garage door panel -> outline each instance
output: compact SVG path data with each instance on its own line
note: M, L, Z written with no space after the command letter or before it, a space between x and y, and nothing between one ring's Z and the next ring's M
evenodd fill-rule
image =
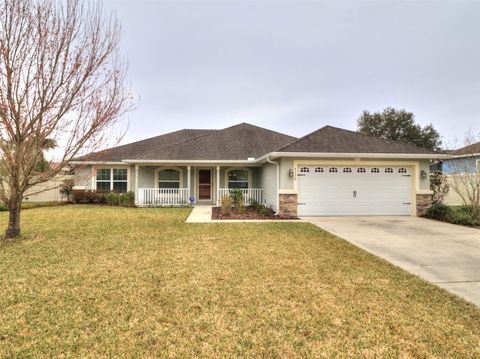
M299 204L298 209L299 215L409 215L411 211L411 184L410 169L405 167L348 167L345 173L342 166L323 167L323 172L315 172L315 167L303 167L303 173L299 166L298 171L298 200ZM330 168L336 168L338 172L328 172Z

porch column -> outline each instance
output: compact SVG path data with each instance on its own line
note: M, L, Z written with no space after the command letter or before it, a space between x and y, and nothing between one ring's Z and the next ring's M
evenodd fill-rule
M188 196L188 201L190 201L191 193L191 166L188 166L187 169L187 184L188 192L187 190Z
M217 177L216 184L216 204L218 207L220 203L219 200L220 200L219 198L220 180L220 166L217 166L216 169L216 179Z
M138 198L140 191L139 193L138 184L139 183L138 179L139 165L135 165L135 197L134 195L135 201L135 205L138 205Z

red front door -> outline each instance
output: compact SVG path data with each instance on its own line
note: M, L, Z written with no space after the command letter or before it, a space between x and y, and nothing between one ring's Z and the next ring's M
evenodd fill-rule
M211 200L211 186L212 188L211 179L211 170L209 169L200 169L199 172L199 184L198 193L199 200Z

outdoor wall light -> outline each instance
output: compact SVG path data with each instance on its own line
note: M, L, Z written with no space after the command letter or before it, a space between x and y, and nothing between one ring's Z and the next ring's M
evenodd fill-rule
M294 173L293 169L289 169L288 173L289 177L292 177L290 178L294 177Z
M420 173L421 178L423 179L427 178L427 172L425 170L421 170Z

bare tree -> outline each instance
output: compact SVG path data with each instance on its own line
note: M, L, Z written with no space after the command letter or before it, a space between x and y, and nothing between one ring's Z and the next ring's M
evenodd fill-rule
M451 181L451 187L459 196L464 204L470 208L473 216L478 219L480 218L480 143L477 137L470 134L465 135L464 147L453 152L454 158L449 161L448 163Z
M125 68L119 60L118 51L120 27L114 15L105 15L100 5L80 0L4 0L0 6L0 200L7 204L10 212L6 237L11 238L20 235L20 216L22 199L26 190L37 184L47 181L57 174L72 158L99 148L106 140L119 116L130 108L131 97L124 87ZM39 172L38 165L43 159L43 150L47 141L55 141L59 148L55 166L48 166Z

